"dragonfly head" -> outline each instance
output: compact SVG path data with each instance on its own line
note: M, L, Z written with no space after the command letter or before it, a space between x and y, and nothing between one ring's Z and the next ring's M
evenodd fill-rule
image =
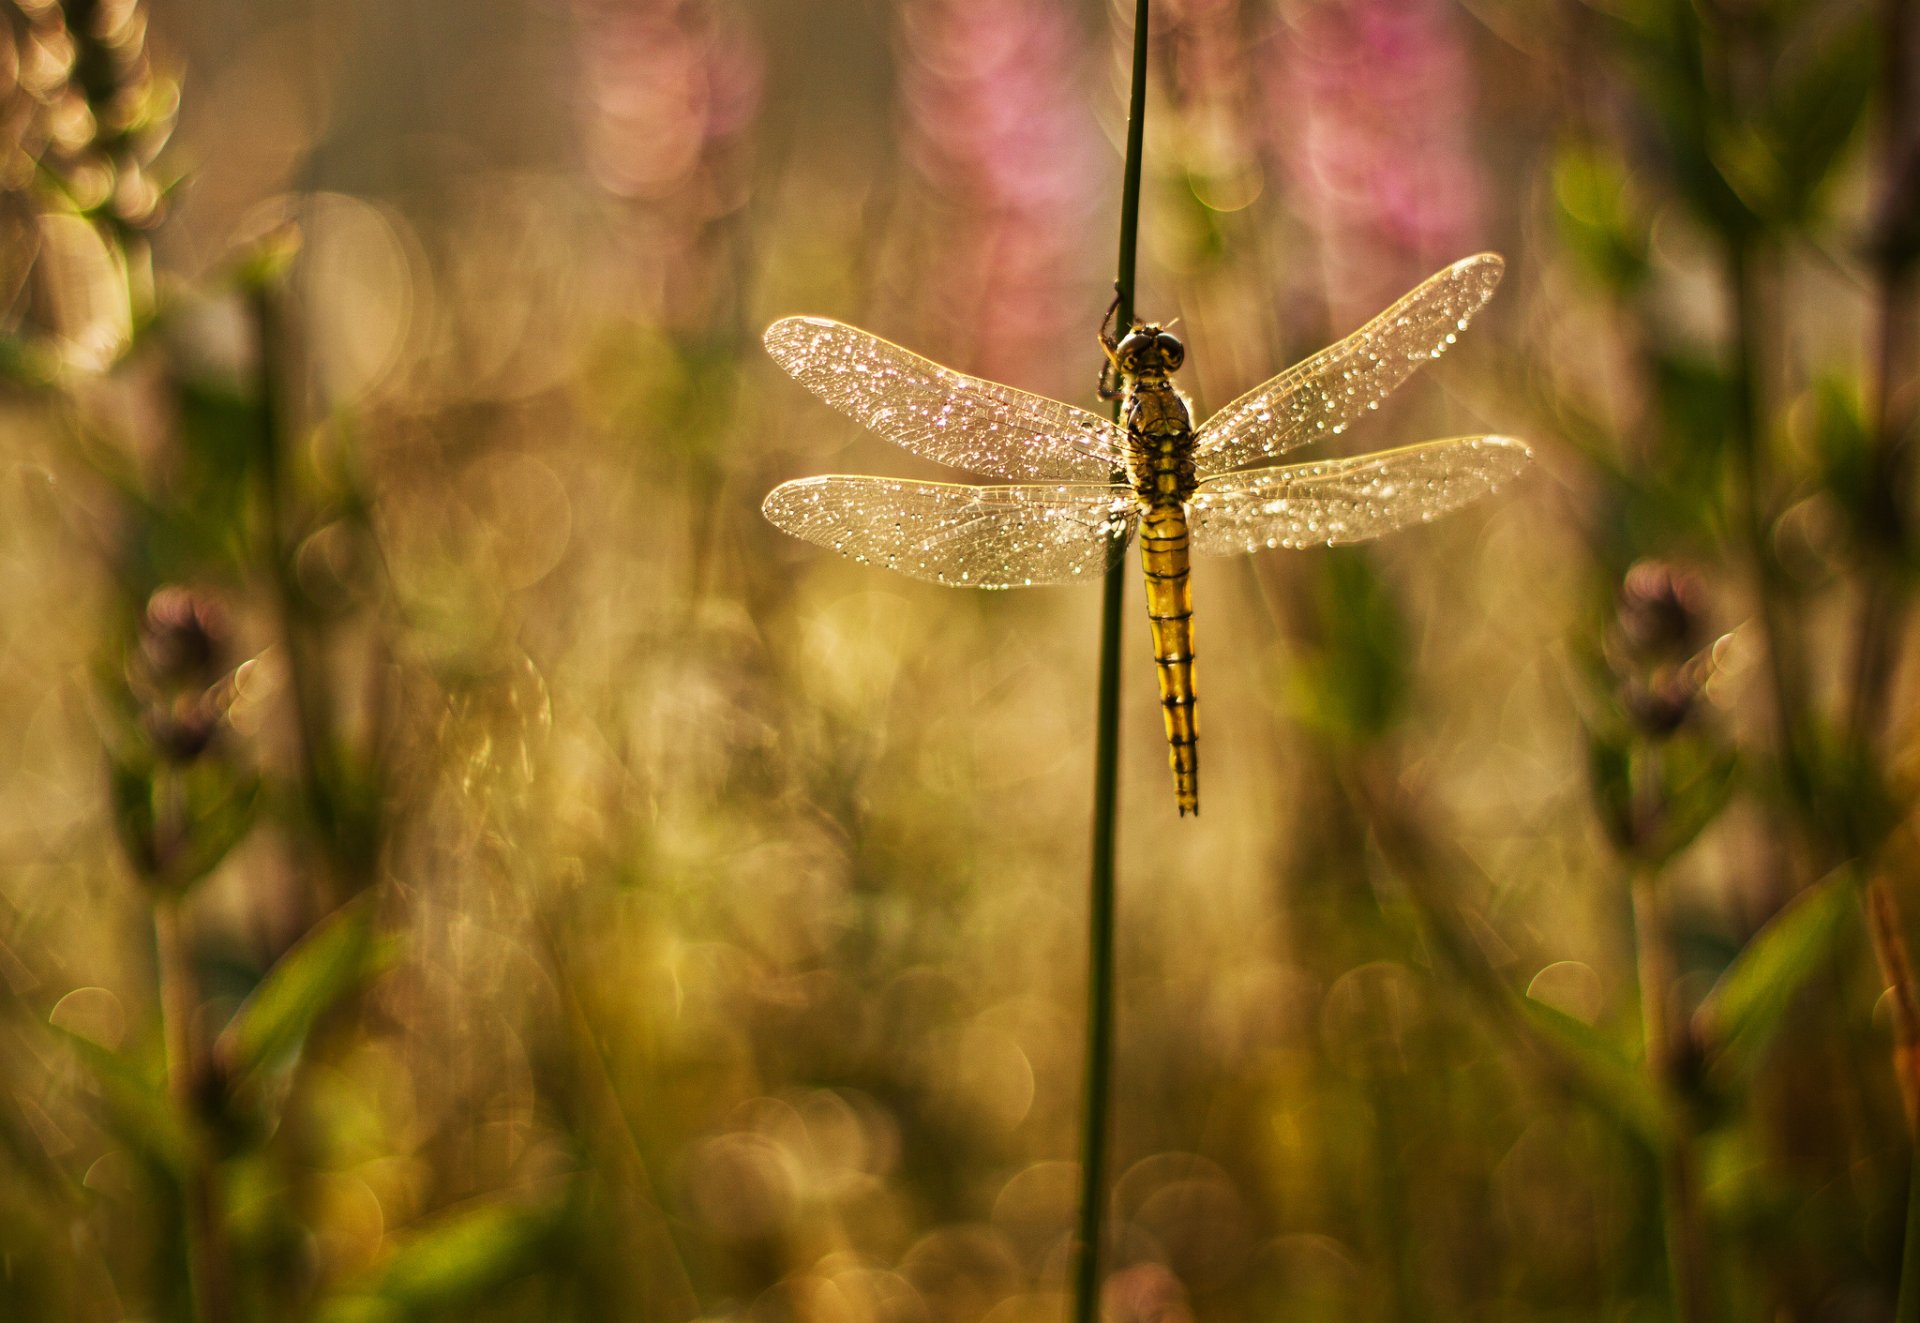
M1184 361L1184 347L1174 335L1156 324L1147 324L1136 327L1122 339L1114 352L1117 364L1121 372L1136 379L1162 377L1179 369Z

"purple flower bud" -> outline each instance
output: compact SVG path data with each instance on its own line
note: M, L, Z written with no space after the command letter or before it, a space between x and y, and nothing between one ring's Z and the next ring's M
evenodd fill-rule
M140 722L162 759L175 764L191 762L201 756L218 733L224 714L225 677L228 673L229 633L224 608L213 598L181 586L167 586L152 594L140 624L136 649L129 666L128 684L138 703Z
M1697 575L1659 560L1638 561L1627 572L1616 596L1615 613L1604 640L1604 653L1614 676L1619 702L1635 725L1651 738L1663 738L1679 730L1692 715L1711 668L1705 587Z

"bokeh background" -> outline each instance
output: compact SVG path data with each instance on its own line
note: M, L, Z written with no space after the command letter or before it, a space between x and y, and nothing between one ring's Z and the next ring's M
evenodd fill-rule
M7 0L0 33L0 1315L10 1319L723 1319L770 1323L1031 1323L1063 1316L1077 1177L1097 592L966 593L899 580L780 536L757 509L777 481L823 470L936 476L816 402L764 359L757 329L792 312L847 319L958 367L1090 406L1115 247L1130 7L1048 0L284 0ZM1115 1323L1203 1320L1890 1320L1905 1280L1914 1067L1910 473L1919 362L1920 51L1902 0L1155 0L1140 311L1180 322L1200 414L1346 332L1448 261L1498 249L1509 276L1460 346L1346 439L1359 450L1485 430L1527 437L1535 468L1492 502L1370 547L1204 562L1196 569L1205 816L1175 818L1137 584L1129 586L1123 702L1118 1057L1106 1314Z

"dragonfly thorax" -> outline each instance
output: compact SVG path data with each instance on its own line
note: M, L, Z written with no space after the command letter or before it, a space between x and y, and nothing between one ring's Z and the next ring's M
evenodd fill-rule
M1194 493L1198 480L1194 459L1194 440L1189 410L1185 398L1164 378L1131 381L1123 399L1122 418L1128 433L1128 479L1141 499L1150 505L1184 502Z

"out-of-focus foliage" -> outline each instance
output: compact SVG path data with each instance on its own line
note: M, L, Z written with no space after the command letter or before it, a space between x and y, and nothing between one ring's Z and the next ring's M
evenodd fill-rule
M756 331L776 315L829 314L1011 384L1089 404L1112 262L1127 13L1033 0L433 0L409 5L3 0L0 15L0 1318L593 1319L1017 1323L1060 1316L1075 1203L1095 594L947 592L841 562L776 534L757 511L775 481L825 469L939 475L856 431L770 369ZM1890 1319L1900 1282L1920 1047L1907 929L1915 910L1912 435L1920 394L1920 27L1899 1L1156 0L1141 312L1180 322L1202 415L1474 250L1504 251L1509 279L1458 349L1356 432L1358 449L1488 430L1527 437L1538 471L1491 505L1371 547L1198 564L1207 816L1175 818L1135 594L1125 681L1119 1034L1110 1320Z

